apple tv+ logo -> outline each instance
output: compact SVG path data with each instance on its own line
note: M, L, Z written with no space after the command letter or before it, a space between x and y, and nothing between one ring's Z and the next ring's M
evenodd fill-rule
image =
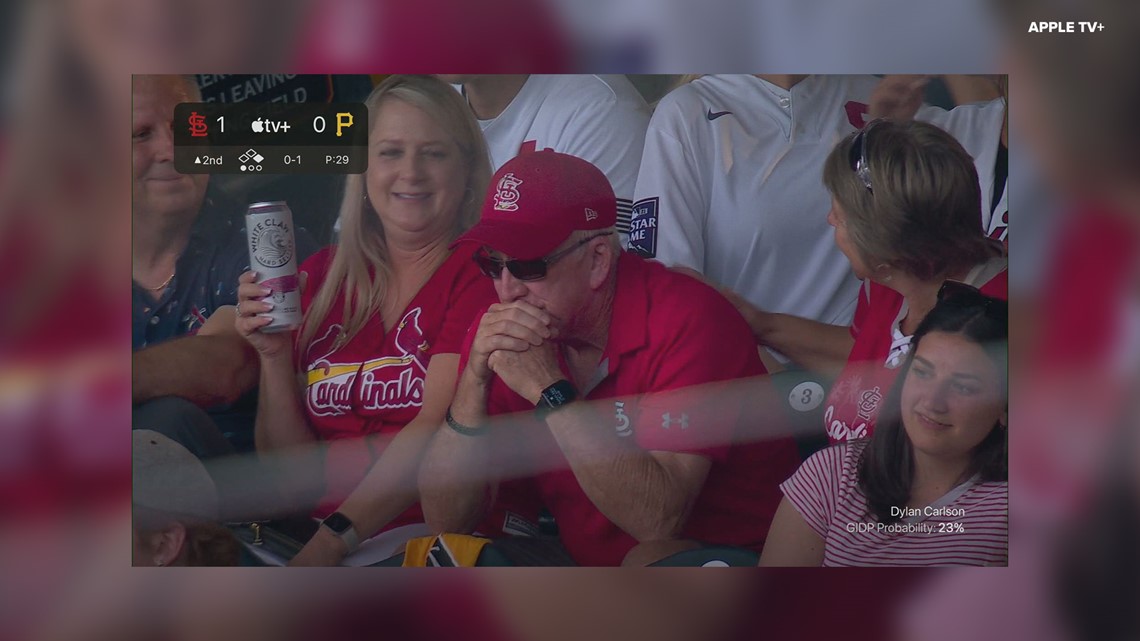
M267 133L288 132L291 127L288 121L274 121L264 118L259 117L251 122L251 128L254 133Z

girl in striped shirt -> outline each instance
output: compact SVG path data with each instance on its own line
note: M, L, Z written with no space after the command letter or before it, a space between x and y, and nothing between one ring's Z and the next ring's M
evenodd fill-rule
M987 297L968 285L948 280L939 292L937 304L915 332L915 346L884 410L882 421L870 439L839 444L814 454L781 488L785 495L775 517L759 564L772 566L915 565L1006 565L1008 557L1007 412L1008 306L1003 300Z

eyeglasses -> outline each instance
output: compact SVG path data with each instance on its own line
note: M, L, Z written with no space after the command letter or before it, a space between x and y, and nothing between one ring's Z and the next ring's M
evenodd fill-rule
M870 168L866 151L869 146L868 133L877 125L881 123L883 119L877 119L866 124L853 140L849 153L849 163L852 170L860 179L868 191L873 194Z
M985 314L998 319L1008 319L1008 305L1007 301L985 295L977 288L959 281L945 280L938 291L937 299L941 303L946 303L962 308L981 308Z
M521 281L536 281L545 278L550 265L592 240L604 236L610 235L614 232L603 232L588 237L568 247L542 258L527 260L501 260L493 258L481 250L474 255L474 259L480 270L484 275L496 280L500 278L504 266L508 269L512 276Z

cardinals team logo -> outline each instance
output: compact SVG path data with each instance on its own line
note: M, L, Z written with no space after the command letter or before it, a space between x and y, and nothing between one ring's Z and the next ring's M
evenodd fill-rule
M633 432L631 428L631 421L629 417L625 412L625 402L621 401L615 401L615 419L617 420L616 431L618 435L623 437L631 435Z
M422 406L424 382L429 345L418 322L423 308L417 307L406 313L396 328L394 343L399 355L387 355L359 362L349 353L340 355L337 340L342 329L339 325L332 326L321 338L314 341L308 351L311 362L307 372L307 404L315 416L337 416L356 411L365 413L393 409ZM340 356L334 363L334 354Z
M360 367L360 363L344 362L333 362L332 357L339 347L342 326L334 323L322 336L311 343L307 352L307 356L310 362L307 373L308 388L306 401L315 416L337 416L349 413L352 409L351 396L353 385Z
M419 320L422 310L420 306L409 311L401 320L397 327L395 342L397 347L402 351L405 356L413 356L423 366L426 360L426 352L429 346L419 325Z
M495 202L494 209L500 211L517 211L520 194L517 187L522 184L522 180L517 178L513 173L507 173L501 178L496 187L494 198Z
M870 420L870 418L875 412L882 398L881 389L877 386L872 389L864 391L860 396L857 415L865 420Z
M429 346L418 323L422 308L418 307L409 311L398 324L394 343L403 356L389 356L367 361L361 367L359 392L362 409L372 411L422 406L424 378L426 374L427 350Z
M824 420L827 433L831 439L838 441L844 441L867 437L867 427L868 423L864 420L853 428L849 427L846 422L835 418L835 405L829 405L824 415Z

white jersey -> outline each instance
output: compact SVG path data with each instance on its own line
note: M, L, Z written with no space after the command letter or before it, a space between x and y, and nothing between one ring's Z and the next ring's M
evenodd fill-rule
M635 193L630 248L669 264L690 266L721 286L729 287L763 310L786 313L838 325L848 325L854 315L859 285L845 256L839 251L827 220L831 198L822 183L823 162L838 141L865 124L868 99L880 79L873 76L810 76L787 90L750 75L707 75L670 92L659 103L650 122Z
M480 121L495 170L522 152L549 149L579 157L594 164L609 178L618 200L618 229L625 244L634 189L650 114L648 104L625 76L573 75L531 75L518 94L499 116Z
M991 101L961 105L948 111L934 106L922 106L914 118L936 125L953 135L973 157L979 177L982 201L982 226L987 236L1005 242L1008 235L1008 180L1000 185L1001 192L995 205L993 198L996 186L995 164L1000 145L1000 137L1004 119L1005 109L1004 100L996 99Z
M822 183L823 164L837 142L866 123L870 96L881 79L871 75L811 76L787 90L751 75L704 76L669 93L659 103L650 122L635 193L630 248L669 264L691 267L721 286L729 287L760 308L839 325L849 325L855 309L859 284L846 257L839 251L827 219L831 198ZM985 194L992 192L1001 121L1000 111L988 103L947 110L924 106L915 117L948 127L975 159ZM989 230L991 204L986 199L982 217Z

